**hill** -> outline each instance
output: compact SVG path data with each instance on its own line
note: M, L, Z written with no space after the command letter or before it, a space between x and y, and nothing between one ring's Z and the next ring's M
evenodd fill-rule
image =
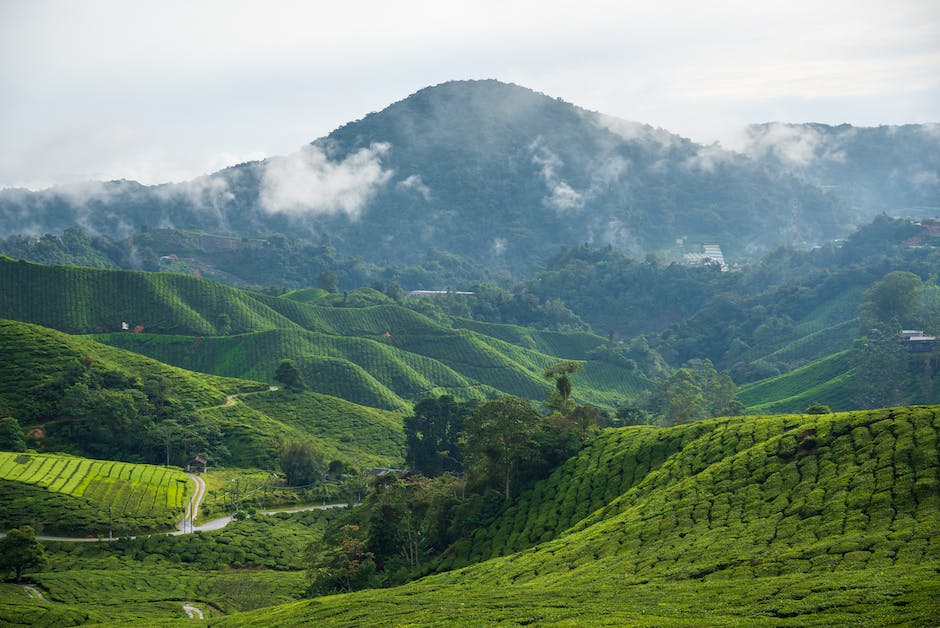
M940 208L940 154L937 149L940 139L940 124L885 125L871 128L843 125L768 123L748 127L742 151L770 168L786 171L847 201L861 214L870 218L882 213L892 215L935 216Z
M97 333L95 340L154 357L162 362L205 373L271 382L280 359L295 359L314 391L389 410L401 410L416 399L447 393L462 399L485 399L501 392L542 400L548 388L540 373L547 367L563 359L586 359L586 383L576 390L579 400L608 407L651 385L651 373L591 355L591 350L606 344L604 338L581 332L526 332L506 326L477 325L465 321L454 327L446 320L434 320L382 297L382 304L355 308L356 293L348 295L349 307L261 295L191 276L41 265L0 258L0 315L76 333ZM122 322L128 322L128 330L120 331ZM526 347L511 343L517 337Z
M174 227L242 237L273 232L298 234L316 241L327 236L340 254L363 256L367 261L400 264L418 260L431 248L470 258L488 267L520 271L545 258L554 247L585 242L636 252L659 249L686 235L694 241L717 241L735 256L779 243L796 210L805 240L818 241L835 236L854 218L839 200L798 179L767 170L748 157L713 146L704 146L650 126L609 118L519 86L488 80L449 82L421 90L383 110L343 126L292 155L239 165L185 183L148 186L125 180L64 187L37 192L7 190L0 192L0 236L22 233L58 232L79 224L108 237L127 236L136 228Z
M280 443L290 440L309 441L319 446L324 455L357 466L398 464L402 457L401 414L357 405L337 398L306 392L269 391L261 383L192 372L165 364L139 354L30 324L0 320L0 350L6 358L0 362L0 415L16 417L27 432L29 445L45 451L64 451L103 458L183 464L187 457L206 451L214 461L244 466L276 467Z
M487 544L492 554L519 548L510 538L549 539L529 549L394 588L328 597L216 620L212 625L298 625L318 622L365 625L523 622L544 624L663 625L713 624L822 625L858 623L928 625L940 619L940 544L940 461L937 448L940 408L906 408L812 416L793 415L721 419L661 430L640 427L624 428L585 450L528 494L529 507L523 510L524 495L492 529L500 543ZM573 494L575 503L605 504L592 512L576 504L573 525L544 528Z

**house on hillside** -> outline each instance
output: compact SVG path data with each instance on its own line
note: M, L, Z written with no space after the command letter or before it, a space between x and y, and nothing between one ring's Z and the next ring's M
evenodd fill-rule
M186 462L186 472L204 474L207 470L208 461L204 454L200 454Z
M464 291L442 290L412 290L405 295L408 297L432 297L450 295L459 295L470 296L474 295L474 292Z
M937 337L925 335L923 330L902 330L903 344L912 352L917 352L932 351L937 345Z
M683 256L686 265L717 264L723 272L729 270L729 268L724 258L720 245L714 244L703 244L703 253L688 253Z

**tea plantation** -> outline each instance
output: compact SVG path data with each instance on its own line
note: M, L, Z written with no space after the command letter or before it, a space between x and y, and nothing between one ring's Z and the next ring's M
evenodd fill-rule
M5 529L27 524L47 534L107 534L110 523L117 532L171 529L182 513L190 482L186 474L178 470L156 466L87 459L61 455L0 452L0 525Z
M916 407L821 415L793 415L720 419L670 429L627 428L611 431L510 507L499 521L455 555L472 559L496 555L549 538L534 547L394 588L325 598L217 620L219 625L296 625L319 623L338 625L558 624L563 625L828 625L863 624L932 625L940 621L940 465L937 446L940 407Z

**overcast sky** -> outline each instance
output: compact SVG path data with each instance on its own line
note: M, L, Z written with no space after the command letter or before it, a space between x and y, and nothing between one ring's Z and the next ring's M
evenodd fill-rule
M313 2L0 0L0 186L44 187L64 182L124 178L150 183L183 180L242 161L293 152L303 144L425 87L452 79L493 78L522 85L589 109L664 128L699 141L732 143L733 130L750 122L784 121L866 125L940 122L940 0L749 0L489 1L375 1Z

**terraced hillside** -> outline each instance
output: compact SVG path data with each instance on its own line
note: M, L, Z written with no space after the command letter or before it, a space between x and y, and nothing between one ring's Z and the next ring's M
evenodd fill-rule
M308 440L318 445L325 454L359 466L371 465L384 466L399 464L402 458L401 414L354 404L344 400L310 392L295 395L283 391L273 392L261 383L193 372L164 364L139 354L31 324L0 320L0 382L0 414L17 418L29 434L30 447L86 453L91 444L86 440L88 430L103 423L101 413L90 420L69 413L69 399L80 393L93 400L97 396L111 399L121 411L112 414L113 425L100 437L114 439L119 444L150 433L156 408L150 408L137 417L127 403L147 403L148 384L159 383L166 408L182 408L183 420L219 434L227 451L225 463L270 468L276 464L278 446L286 440ZM156 446L140 451L163 461L165 443L161 439ZM248 402L264 403L264 410L254 409ZM178 449L175 437L166 444ZM305 409L302 417L296 413L296 407Z
M316 623L369 625L424 625L508 623L579 625L827 625L866 624L931 625L940 620L940 407L916 407L820 415L791 415L721 419L667 429L633 427L611 432L514 504L494 526L492 541L480 540L480 558L549 538L534 547L391 589L335 596L219 619L217 625L298 625ZM576 496L571 516L561 516L572 493ZM572 525L564 531L550 524L556 517Z
M6 529L28 524L47 533L86 534L107 535L109 522L117 532L170 529L182 514L184 499L190 491L190 482L185 473L171 468L97 460L61 455L0 452L0 526Z
M738 397L752 412L798 412L814 403L823 403L835 410L847 410L853 407L851 396L855 382L850 350L844 350L808 364L788 373L742 386Z
M505 393L543 400L549 387L540 374L546 367L565 359L586 359L586 374L575 388L576 400L608 407L653 385L641 371L590 358L589 352L607 341L589 333L534 332L506 325L488 325L458 320L453 328L396 304L356 308L327 306L285 298L273 298L182 275L45 266L0 258L0 317L40 324L72 333L94 333L97 341L131 350L189 370L271 382L277 362L292 358L304 371L311 389L362 404L392 410L406 409L413 400L446 393L461 399L483 399Z

